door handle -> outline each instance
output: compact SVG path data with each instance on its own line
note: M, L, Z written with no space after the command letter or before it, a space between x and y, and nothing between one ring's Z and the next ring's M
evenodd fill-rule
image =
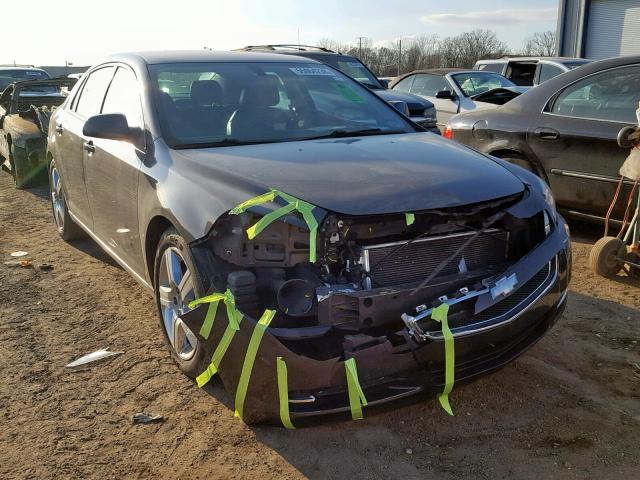
M551 128L538 128L534 130L534 134L538 136L540 139L545 140L556 140L560 137L560 133L556 130Z
M56 124L55 129L56 133L61 134L64 132L64 128L63 128L62 124Z
M89 141L84 143L83 146L84 150L89 154L91 154L95 152L95 147L92 140Z

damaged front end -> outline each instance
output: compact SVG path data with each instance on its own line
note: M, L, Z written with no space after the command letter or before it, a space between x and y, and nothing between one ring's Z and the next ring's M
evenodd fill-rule
M353 358L367 407L423 392L437 393L445 383L445 358L442 326L430 317L433 309L445 303L449 306L449 325L456 344L455 380L464 381L503 366L539 339L554 322L564 307L570 264L570 247L565 222L537 191L530 186L521 193L469 206L394 214L349 216L313 207L302 215L297 205L252 236L251 227L288 205L278 198L221 216L207 237L192 244L192 252L201 274L210 285L209 292L229 292L243 318L220 358L219 346L229 335L229 322L221 308L207 336L201 335L208 309L203 304L182 316L185 322L200 338L211 356L219 356L215 369L230 392L237 392L257 320L268 310L276 312L264 332L246 390L243 419L251 423L281 418L283 400L295 425L307 417L354 410L347 365ZM279 388L278 362L285 362L288 373L287 398Z

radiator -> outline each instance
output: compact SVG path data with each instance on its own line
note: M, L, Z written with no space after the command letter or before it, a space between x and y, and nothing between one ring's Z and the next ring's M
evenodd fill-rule
M427 278L440 263L455 253L476 231L441 236L429 237L415 241L402 247L407 242L399 242L368 246L363 249L361 262L369 273L375 287L395 286L419 282ZM475 238L464 250L449 261L436 277L442 277L466 271L470 272L497 264L504 263L507 257L509 234L505 230L491 229Z

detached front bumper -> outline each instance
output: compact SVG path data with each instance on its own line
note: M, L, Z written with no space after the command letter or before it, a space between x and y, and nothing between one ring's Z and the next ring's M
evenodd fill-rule
M563 218L558 217L558 224L549 237L509 269L518 272L522 282L504 298L485 306L481 319L453 329L455 340L455 383L462 383L496 370L523 353L543 336L555 323L564 310L570 273L570 243ZM280 356L287 365L290 416L294 422L323 415L350 411L344 358L321 359L321 351L315 356L296 352L307 351L299 346L313 337L317 345L318 338L331 342L345 337L344 331L339 335L326 327L309 327L296 329L268 328L262 339L252 372L244 408L244 420L253 423L279 419L279 402L276 361ZM348 357L356 360L359 380L368 404L364 409L421 393L436 394L443 389L445 365L444 342L436 333L425 339L417 341L407 328L397 332L394 339L369 345L358 345L350 350ZM235 393L250 338L256 324L255 320L247 317L242 323L222 362L219 374L228 391ZM182 317L193 331L198 331L202 316L196 309ZM215 322L209 341L214 348L224 333L226 322ZM546 265L550 270L545 274Z

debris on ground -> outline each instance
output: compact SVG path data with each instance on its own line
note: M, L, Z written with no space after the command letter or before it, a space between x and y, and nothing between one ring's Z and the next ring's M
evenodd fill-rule
M13 257L23 257L29 254L27 253L29 252L21 251L16 251L9 254Z
M5 260L4 265L11 267L16 267L29 268L33 265L32 264L30 260L15 260L11 261L6 261Z
M133 414L132 419L132 424L144 424L157 422L164 421L163 415L155 415L143 412Z
M43 263L37 265L38 270L43 271L52 271L54 267L53 266L53 265L47 263Z
M117 355L124 353L119 351L109 351L107 346L107 348L98 350L83 356L73 361L66 365L66 367L71 368L78 367L84 365Z

